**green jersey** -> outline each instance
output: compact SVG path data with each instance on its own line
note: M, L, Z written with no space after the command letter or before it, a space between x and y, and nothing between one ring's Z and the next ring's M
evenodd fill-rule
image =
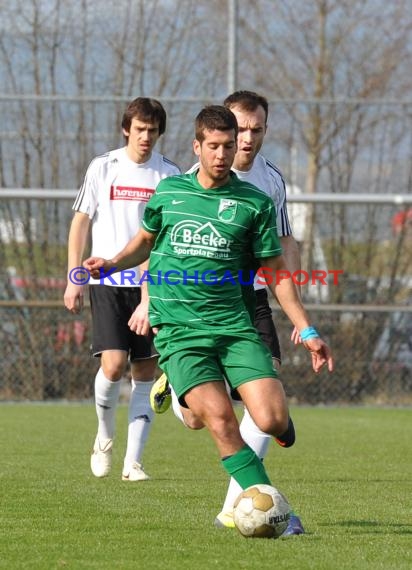
M239 179L232 172L228 185L206 190L197 181L197 171L193 173L169 177L159 183L153 196L147 204L142 223L145 230L158 235L150 257L148 283L150 300L149 317L151 325L170 324L201 328L212 326L228 328L250 325L250 319L242 298L242 284L253 283L253 260L279 255L281 251L276 225L276 213L273 201L256 187Z

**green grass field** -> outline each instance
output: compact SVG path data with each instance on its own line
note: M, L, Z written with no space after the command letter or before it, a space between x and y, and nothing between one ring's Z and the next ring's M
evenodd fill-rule
M93 405L36 404L0 404L1 457L0 462L0 568L40 570L59 569L160 569L183 570L292 569L296 570L385 569L409 570L412 566L412 500L411 409L343 408L292 408L299 441L288 451L273 444L265 461L274 485L284 492L303 520L307 530L307 535L276 540L243 538L236 531L214 529L213 522L223 500L227 480L207 432L189 432L169 413L156 419L145 454L145 468L153 479L139 483L123 483L120 478L125 442L127 408L123 404L119 409L113 471L109 479L94 479L89 470L89 454L95 433L95 418Z

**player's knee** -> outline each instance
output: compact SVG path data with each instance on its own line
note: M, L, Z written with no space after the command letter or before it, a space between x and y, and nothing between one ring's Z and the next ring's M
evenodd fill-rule
M116 351L103 351L101 358L101 367L104 374L107 379L113 382L117 382L122 378L125 373L127 364L127 353L124 351Z
M268 411L268 412L260 414L259 418L255 418L255 422L259 429L265 433L275 436L283 433L287 430L288 426L288 417L287 413L279 412L275 413Z
M122 367L122 369L115 367L107 367L103 372L107 379L111 382L117 382L122 379L124 370Z
M192 430L199 430L204 428L205 426L203 422L198 418L194 416L189 419L188 420L185 416L184 420L185 426Z
M155 373L156 367L156 359L143 359L145 360L133 361L131 365L132 374L134 379L140 381L144 380L153 379Z
M119 363L107 363L104 365L102 365L103 373L106 378L112 382L116 382L120 380L124 375L125 369L124 365Z

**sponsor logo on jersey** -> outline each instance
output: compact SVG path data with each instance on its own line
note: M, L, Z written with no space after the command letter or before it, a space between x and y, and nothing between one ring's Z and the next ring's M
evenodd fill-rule
M228 258L230 253L230 246L234 240L229 240L223 236L214 226L211 222L203 223L197 221L185 220L176 224L172 229L170 239L175 252L179 254L192 256L197 255L212 258Z
M237 202L233 200L227 199L221 199L220 202L218 212L218 220L225 222L231 222L235 218L237 207Z
M116 200L135 201L148 202L154 193L154 189L150 188L144 188L121 186L113 186L112 184L110 192L110 200Z

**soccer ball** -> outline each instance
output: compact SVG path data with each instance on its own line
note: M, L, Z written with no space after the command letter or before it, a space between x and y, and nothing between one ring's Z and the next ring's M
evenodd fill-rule
M287 528L291 510L287 500L275 487L264 484L256 484L244 490L235 501L233 514L235 524L240 533L245 537L253 537L276 538L280 537Z

